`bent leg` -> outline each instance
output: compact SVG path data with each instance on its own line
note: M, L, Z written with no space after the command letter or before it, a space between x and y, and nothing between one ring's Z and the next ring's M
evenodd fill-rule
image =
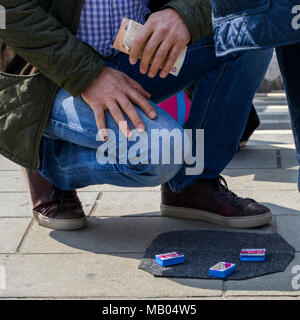
M271 50L253 51L240 54L233 54L223 58L216 58L214 53L213 38L207 37L189 48L186 60L178 77L169 76L165 79L156 78L152 79L139 73L138 66L131 66L126 55L120 55L113 61L109 61L108 66L114 67L126 73L141 84L145 89L151 93L153 100L156 104L193 83L198 82L192 104L190 116L184 127L188 129L205 129L205 169L202 175L194 176L186 176L182 165L176 177L170 182L171 190L180 191L200 178L214 178L218 176L235 154L237 147L246 124L254 95L267 69L272 54ZM93 113L89 106L80 98L74 98L62 89L56 97L51 120L45 132L47 137L53 139L60 139L82 147L95 150L101 146L101 142L97 140L97 128ZM147 132L154 127L161 129L182 129L171 116L157 106L158 118L154 120L149 120L138 107L137 111L145 124ZM107 127L115 132L118 138L118 126L107 111L106 116ZM129 174L128 166L124 166L119 162L119 166L123 175ZM49 157L45 162L49 168L54 160ZM166 169L166 173L170 170L179 167L170 165ZM111 183L102 181L99 176L99 183ZM151 149L149 145L147 150L150 154ZM131 166L130 170L138 169ZM123 158L122 153L118 160ZM194 142L193 148L197 147ZM125 115L128 122L132 125Z
M225 57L216 58L213 37L209 36L197 42L188 49L185 62L177 78L170 74L165 80L157 76L153 79L141 74L139 70L139 64L132 66L128 61L128 56L122 55L117 57L113 66L126 73L141 84L151 95L151 99L158 103L192 84L197 82L192 101L190 115L184 126L185 129L204 129L204 170L202 174L193 176L187 176L184 167L179 173L169 184L172 191L180 192L186 187L193 184L200 179L212 179L218 177L237 152L240 140L245 129L254 97L257 90L267 71L273 53L272 49L243 52L230 54ZM196 153L196 141L193 141L194 156Z
M153 104L156 109L158 115L155 120L151 120L137 107L137 111L146 125L147 129L142 135L133 130L134 136L127 141L119 131L119 128L109 112L105 112L107 127L109 131L109 138L106 143L97 138L97 126L92 110L81 98L73 98L65 90L60 90L56 97L50 122L46 129L41 148L41 167L39 171L45 178L61 189L66 190L75 189L97 184L110 184L119 186L136 187L156 186L166 182L176 175L183 165L175 161L175 141L171 139L169 144L161 140L157 153L153 155L151 135L152 131L168 130L168 132L176 131L182 139L183 144L183 129L167 112ZM170 150L170 161L165 165L161 158L162 152L167 146ZM152 159L158 156L159 160L154 163ZM130 120L124 115L126 119L131 126Z

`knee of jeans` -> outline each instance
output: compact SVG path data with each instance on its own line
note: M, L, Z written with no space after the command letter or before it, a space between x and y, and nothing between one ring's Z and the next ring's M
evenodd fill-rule
M169 164L171 165L151 165L147 168L146 172L143 173L143 177L148 186L157 186L163 184L167 182L176 176L177 173L181 170L182 166L180 165L174 165Z
M172 165L150 164L138 164L136 165L132 164L128 164L121 169L125 175L129 177L133 180L138 181L138 185L142 187L148 187L157 186L162 184L168 181L174 177L181 169L183 165Z

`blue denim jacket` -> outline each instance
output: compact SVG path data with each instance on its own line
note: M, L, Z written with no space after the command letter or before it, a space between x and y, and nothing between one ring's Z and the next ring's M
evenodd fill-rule
M211 0L213 11L213 22L214 26L216 51L218 56L222 56L234 51L282 46L292 44L300 41L300 0Z

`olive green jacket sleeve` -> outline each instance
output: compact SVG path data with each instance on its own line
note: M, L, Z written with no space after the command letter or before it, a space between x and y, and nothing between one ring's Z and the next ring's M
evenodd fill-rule
M0 39L14 50L18 54L23 58L35 66L47 77L60 87L64 88L74 96L80 95L96 76L104 66L105 61L93 48L82 42L55 18L41 7L38 0L0 0L0 5L4 7L6 11L6 29L0 30Z
M191 44L196 42L205 37L213 33L212 18L212 12L211 5L209 0L172 0L163 7L165 8L169 7L174 9L181 15L190 31L191 35Z

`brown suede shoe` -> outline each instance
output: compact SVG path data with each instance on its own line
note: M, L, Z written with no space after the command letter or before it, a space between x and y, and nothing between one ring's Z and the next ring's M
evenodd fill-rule
M167 184L162 186L162 193L161 212L163 216L185 219L193 219L207 221L218 225L236 228L252 228L261 226L270 223L272 219L272 214L269 208L258 203L251 199L244 199L239 197L234 193L229 190L224 178L220 176L215 179L203 179L198 181L195 185L187 187L182 193L175 193L171 192Z
M57 188L46 180L36 171L24 169L27 180L33 207L33 214L35 219L39 225L52 229L61 230L75 230L83 228L86 226L87 222L81 203L77 195L76 191L64 191Z

